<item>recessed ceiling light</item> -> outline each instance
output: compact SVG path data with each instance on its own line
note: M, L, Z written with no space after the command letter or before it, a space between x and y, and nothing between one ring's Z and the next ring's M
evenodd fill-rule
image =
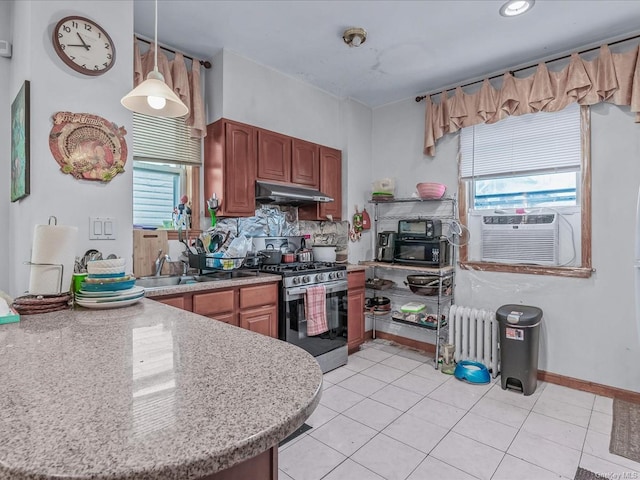
M520 15L526 12L532 8L536 0L511 0L506 3L500 8L500 13L502 16L509 17Z

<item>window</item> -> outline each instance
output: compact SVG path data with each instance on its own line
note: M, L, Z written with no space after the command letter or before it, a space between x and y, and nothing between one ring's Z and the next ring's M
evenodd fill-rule
M536 272L536 268L549 272L549 268L565 269L561 275L586 276L585 271L590 269L590 184L588 108L572 104L558 112L543 112L508 118L494 124L482 124L462 129L460 133L460 217L471 233L469 245L461 251L461 267L482 263L482 269L492 269L488 262L501 264L495 270ZM548 223L550 239L544 238L546 227L539 224ZM505 270L505 264L519 266ZM581 270L568 273L565 268ZM581 231L587 238L581 237Z
M199 166L201 162L201 140L190 138L189 129L182 118L169 118L153 117L134 113L133 130L133 212L134 224L149 227L166 227L172 219L173 210L179 203L182 196L187 195L189 199L188 203L192 211L192 227L199 227Z

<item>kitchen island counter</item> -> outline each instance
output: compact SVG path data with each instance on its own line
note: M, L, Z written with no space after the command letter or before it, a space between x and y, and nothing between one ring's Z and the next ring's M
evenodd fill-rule
M290 344L145 299L133 306L110 310L73 310L23 317L21 322L0 326L0 479L141 479L148 480L216 478L236 478L224 474L246 465L267 453L270 467L277 476L277 443L297 429L318 405L323 376L313 356Z

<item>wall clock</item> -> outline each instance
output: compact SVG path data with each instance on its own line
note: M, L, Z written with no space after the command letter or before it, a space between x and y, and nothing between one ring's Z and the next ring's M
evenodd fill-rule
M69 16L59 20L53 31L52 42L56 52L66 65L78 72L86 75L95 76L103 74L109 70L114 64L116 55L114 43L106 31L94 21L80 16Z

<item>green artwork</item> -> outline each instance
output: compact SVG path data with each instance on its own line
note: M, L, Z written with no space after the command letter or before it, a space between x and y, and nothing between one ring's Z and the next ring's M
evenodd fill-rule
M11 201L14 202L26 196L30 193L29 129L30 122L29 113L29 101L30 81L25 81L23 85L11 106Z

